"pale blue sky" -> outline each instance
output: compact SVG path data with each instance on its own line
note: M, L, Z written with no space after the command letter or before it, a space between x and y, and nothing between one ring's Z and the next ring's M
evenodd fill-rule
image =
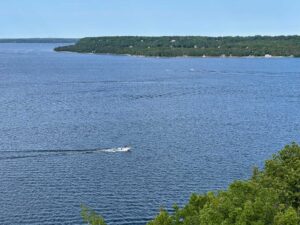
M37 37L74 37L116 35L207 35L211 36L238 35L253 35L257 34L270 35L277 35L300 34L300 0L176 0L72 0L0 0L0 38Z

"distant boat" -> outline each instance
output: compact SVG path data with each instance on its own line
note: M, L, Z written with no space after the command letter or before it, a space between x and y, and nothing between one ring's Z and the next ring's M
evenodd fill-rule
M130 146L126 146L124 147L120 147L115 150L118 152L130 152L131 151L131 147Z
M122 147L107 149L100 149L96 151L105 152L109 152L113 153L120 152L131 152L131 147L129 146L126 146Z

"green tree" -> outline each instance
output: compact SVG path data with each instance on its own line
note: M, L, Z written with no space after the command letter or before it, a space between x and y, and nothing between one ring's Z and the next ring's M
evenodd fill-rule
M294 208L290 207L284 212L280 212L276 215L275 220L275 225L293 225L300 224L300 220L299 216Z
M98 215L96 212L89 208L83 205L81 205L81 215L85 223L89 224L90 225L106 225L106 224L102 216Z
M227 190L216 193L211 192L203 195L192 195L187 205L181 209L175 210L174 215L164 214L163 218L160 214L159 220L154 219L155 223L150 222L149 225L161 225L165 224L180 225L300 225L300 206L299 202L300 186L300 148L297 144L293 143L288 145L271 159L266 161L264 170L260 171L255 167L252 178L246 181L237 181L232 183Z
M174 212L170 214L165 210L161 208L160 213L147 225L300 225L300 148L297 144L293 143L288 145L271 159L266 161L264 170L260 171L256 167L253 171L252 178L246 181L235 181L225 191L211 192L199 195L194 193L190 198L189 202L182 208L174 205ZM102 217L97 215L95 212L85 207L82 207L82 214L84 221L92 225L104 225L105 223Z
M173 220L171 216L170 216L166 210L162 209L161 210L158 216L152 221L147 224L150 225L173 225Z

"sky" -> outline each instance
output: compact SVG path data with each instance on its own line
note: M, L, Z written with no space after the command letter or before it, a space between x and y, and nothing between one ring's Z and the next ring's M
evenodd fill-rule
M170 35L194 35L217 36L238 35L242 36L255 35L291 35L300 34L300 0L177 0L0 0L0 38L60 37L71 38L77 38L90 36L135 35L153 36Z

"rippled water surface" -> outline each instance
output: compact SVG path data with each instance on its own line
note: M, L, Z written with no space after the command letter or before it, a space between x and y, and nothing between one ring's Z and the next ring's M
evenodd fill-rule
M184 204L192 192L198 193L226 188L232 180L248 178L254 165L262 166L264 160L291 141L300 141L300 59L272 59L162 58L150 58L102 55L85 55L69 53L54 53L52 44L0 44L0 224L38 224L81 224L79 204L87 204L103 215L110 225L143 225L158 212L160 206L171 207L173 203ZM101 150L132 145L131 153Z

